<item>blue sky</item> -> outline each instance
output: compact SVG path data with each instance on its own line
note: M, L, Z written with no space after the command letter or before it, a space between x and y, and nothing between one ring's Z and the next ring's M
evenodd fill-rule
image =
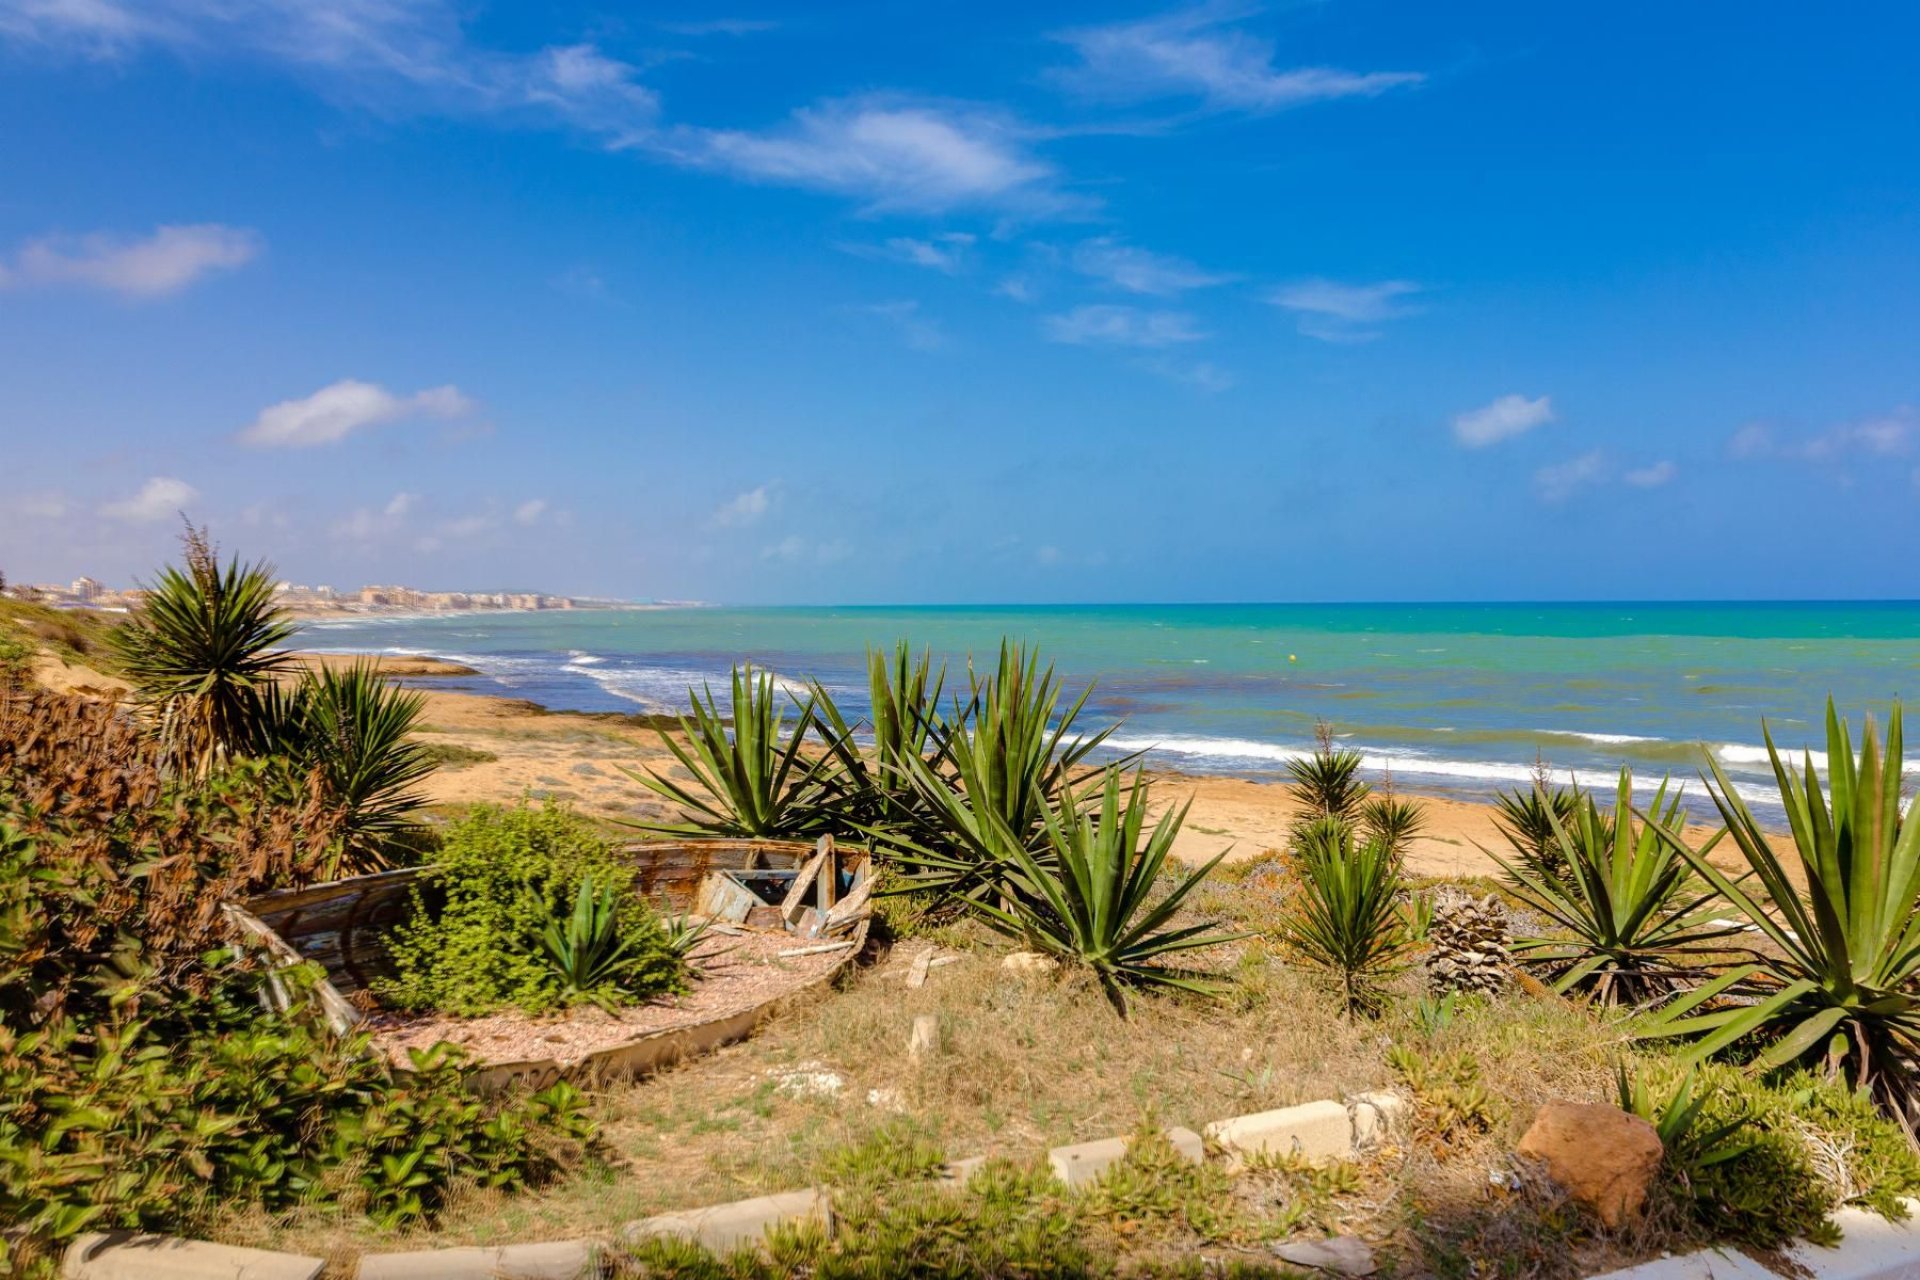
M295 579L771 602L1920 596L1920 114L1910 90L1920 11L1911 5L1327 3L1153 7L840 3L743 7L413 0L0 0L0 568L16 579L131 578L168 555L180 508Z

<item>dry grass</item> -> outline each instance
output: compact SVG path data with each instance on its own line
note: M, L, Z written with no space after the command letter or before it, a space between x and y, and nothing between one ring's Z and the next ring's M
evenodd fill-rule
M1414 1246L1410 1223L1469 1219L1487 1204L1487 1169L1499 1164L1538 1102L1550 1097L1604 1097L1619 1038L1606 1025L1568 1006L1517 998L1469 1011L1431 1037L1414 1016L1416 989L1409 974L1390 1014L1377 1022L1347 1022L1317 980L1284 964L1257 938L1220 957L1239 977L1226 1001L1163 997L1138 1001L1133 1019L1122 1024L1093 983L1073 976L1025 980L1002 970L1000 950L980 942L915 990L905 984L912 958L928 944L909 939L833 993L800 1001L752 1040L642 1082L611 1088L596 1098L611 1163L537 1194L461 1196L436 1230L377 1238L363 1226L327 1220L272 1224L246 1218L228 1224L221 1239L346 1257L364 1249L419 1248L609 1234L626 1221L657 1212L790 1189L816 1181L831 1154L900 1125L902 1116L951 1156L1000 1155L1024 1162L1040 1158L1049 1146L1131 1132L1146 1122L1202 1128L1209 1120L1397 1084L1387 1050L1400 1043L1424 1053L1466 1053L1484 1065L1486 1087L1506 1100L1492 1131L1410 1146L1368 1166L1326 1220ZM908 1054L909 1028L920 1013L939 1019L940 1048L920 1061ZM1258 1188L1247 1183L1235 1194L1259 1204Z

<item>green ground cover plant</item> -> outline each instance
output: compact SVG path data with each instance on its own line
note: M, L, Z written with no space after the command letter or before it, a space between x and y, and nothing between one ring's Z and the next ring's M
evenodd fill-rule
M684 989L688 970L657 914L633 887L633 872L594 825L559 805L522 805L512 807L478 806L443 831L433 867L422 875L409 918L394 929L389 942L395 974L377 987L382 999L398 1008L436 1010L470 1017L508 1007L541 1014L584 1002L610 1006Z

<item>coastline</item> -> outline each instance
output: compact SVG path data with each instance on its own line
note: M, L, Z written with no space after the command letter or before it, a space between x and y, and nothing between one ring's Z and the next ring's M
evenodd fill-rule
M425 788L433 804L454 807L478 803L513 803L524 797L558 799L593 817L615 823L673 819L669 807L623 771L675 768L655 726L664 719L638 714L553 710L529 700L435 687L438 680L459 676L460 664L410 656L370 655L395 677L428 699L421 738L455 760L466 752L487 757L443 764ZM1157 812L1191 804L1173 853L1191 865L1225 853L1228 861L1256 860L1281 850L1297 807L1290 787L1282 782L1149 769ZM1416 875L1441 878L1493 876L1500 870L1487 850L1505 856L1508 847L1490 805L1467 799L1400 792L1419 803L1427 824L1408 849L1408 868ZM1694 824L1688 835L1702 842L1714 828Z

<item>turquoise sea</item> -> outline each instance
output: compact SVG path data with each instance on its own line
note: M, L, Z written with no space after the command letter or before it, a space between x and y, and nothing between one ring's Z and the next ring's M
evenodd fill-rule
M1676 603L972 607L690 608L341 620L310 624L300 643L328 650L435 654L467 663L485 674L450 686L531 699L557 709L680 710L689 687L711 680L719 691L732 662L748 658L790 679L817 677L856 711L864 705L864 651L905 637L946 657L957 673L970 655L989 662L1002 635L1041 645L1072 683L1094 682L1090 718L1123 722L1114 742L1165 769L1269 778L1311 743L1316 718L1324 718L1403 789L1479 796L1526 781L1537 757L1591 785L1608 785L1623 762L1643 780L1671 771L1693 780L1709 747L1758 803L1767 793L1762 721L1783 746L1818 745L1828 693L1853 720L1920 686L1920 602L1875 603Z

